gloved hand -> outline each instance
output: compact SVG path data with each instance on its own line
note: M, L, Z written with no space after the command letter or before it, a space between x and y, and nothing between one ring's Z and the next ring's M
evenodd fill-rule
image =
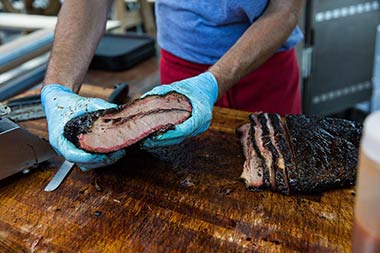
M207 130L210 125L212 117L212 109L218 95L218 86L217 81L211 72L206 72L197 76L170 84L171 85L161 85L144 94L143 97L149 95L156 94L160 95L165 94L171 91L175 91L188 97L192 105L192 116L184 122L176 126L174 130L170 130L163 134L162 135L154 136L145 140L143 146L146 148L153 148L177 144L189 137L195 136Z
M79 96L66 87L56 84L52 84L44 87L41 92L41 100L42 106L45 112L48 125L49 141L58 154L63 156L67 160L75 163L84 171L94 168L101 167L112 164L125 155L125 150L121 150L108 154L95 154L89 153L77 148L74 144L67 140L63 135L65 125L69 120L86 112L90 112L101 109L116 107L117 106L98 98L87 98Z

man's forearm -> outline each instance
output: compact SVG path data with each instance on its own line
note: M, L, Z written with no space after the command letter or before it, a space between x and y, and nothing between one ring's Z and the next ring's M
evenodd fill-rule
M263 15L253 24L250 27L227 53L209 69L214 75L218 82L219 88L218 99L232 86L248 73L256 69L275 53L289 36L297 24L300 11L302 8L303 0L289 0L285 1L281 0L272 0Z
M108 0L95 1L87 0L78 1L72 0L66 0L63 5L60 11L57 25L55 31L55 35L52 52L50 58L44 82L44 85L53 84L61 84L66 86L76 92L78 92L81 84L100 39L104 32L107 18L107 14L112 1Z

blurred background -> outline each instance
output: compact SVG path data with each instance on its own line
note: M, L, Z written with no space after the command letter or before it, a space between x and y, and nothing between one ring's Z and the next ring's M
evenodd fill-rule
M302 92L303 114L328 115L361 121L369 113L380 108L380 0L307 0L298 24L306 37L297 47L298 60L302 79L300 83ZM107 31L98 48L85 81L90 84L106 87L114 87L116 83L128 82L130 89L129 97L135 98L159 84L159 60L158 47L155 41L154 0L115 0L109 16ZM29 89L38 88L44 76L53 38L54 27L61 4L60 0L0 0L0 103ZM123 59L113 57L120 51L123 55Z

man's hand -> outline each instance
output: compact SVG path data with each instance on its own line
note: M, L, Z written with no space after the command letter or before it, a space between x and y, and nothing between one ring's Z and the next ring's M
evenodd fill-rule
M197 76L170 84L171 85L163 85L156 87L142 96L157 94L162 95L171 91L175 91L188 97L192 105L192 116L181 124L177 125L175 129L158 136L151 137L144 142L144 147L148 148L152 148L177 144L189 137L195 136L207 130L210 125L212 117L212 109L218 95L218 85L216 79L210 72L206 72Z
M46 86L45 86L41 92L41 99L43 108L46 114L48 125L49 137L49 141L59 155L62 155L67 160L76 163L83 171L93 168L101 167L112 164L126 154L124 150L117 151L109 154L92 154L76 148L74 144L69 141L63 136L64 126L69 120L84 113L102 109L115 107L117 106L98 98L85 98L73 93L69 88L56 84L51 84Z

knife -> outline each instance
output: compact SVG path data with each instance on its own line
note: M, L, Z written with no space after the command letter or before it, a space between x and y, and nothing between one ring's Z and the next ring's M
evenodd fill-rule
M52 179L45 188L44 190L48 192L53 191L59 187L59 186L71 170L74 165L75 164L66 160L65 160L60 167L57 172Z
M0 105L0 116L5 115L9 118L15 122L17 122L44 118L45 114L41 104L40 94L18 98L9 100L5 106ZM108 98L108 102L119 105L128 102L129 86L127 82L117 83L114 87L114 89Z

